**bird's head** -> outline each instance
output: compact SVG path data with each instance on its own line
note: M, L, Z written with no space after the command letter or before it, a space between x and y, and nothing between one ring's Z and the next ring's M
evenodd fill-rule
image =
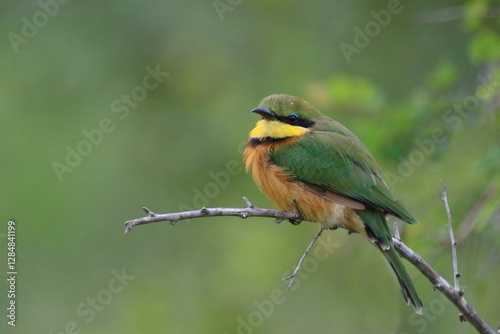
M317 121L324 116L310 103L300 98L284 94L276 94L264 98L257 108L250 110L262 116L262 120L258 121L256 126L250 133L251 138L260 140L273 139L279 139L303 135L312 130Z

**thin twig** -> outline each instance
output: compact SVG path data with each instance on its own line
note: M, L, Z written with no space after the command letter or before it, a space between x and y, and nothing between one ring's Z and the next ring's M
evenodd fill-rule
M275 218L277 223L278 223L286 219L295 225L301 222L302 218L295 212L270 209L258 208L253 205L244 196L244 200L247 205L247 208L206 208L204 207L198 210L187 211L163 214L157 214L153 212L146 207L141 208L149 215L143 218L133 219L125 222L125 228L124 235L127 235L131 229L138 225L160 222L169 222L173 225L179 221L197 218L221 216L236 216L244 219L248 217L266 217Z
M303 219L295 212L259 208L255 207L247 200L247 208L204 208L197 210L164 214L156 214L148 209L144 208L148 215L142 218L130 220L125 223L125 234L129 233L134 226L157 222L168 221L172 223L187 219L220 216L234 216L243 218L252 217L269 217L274 218L278 221L288 220L295 224ZM416 267L433 285L433 287L443 293L462 313L463 319L467 320L480 334L496 334L467 302L460 291L456 290L427 263L423 260L421 256L409 248L398 238L393 238L394 246L398 253Z
M441 179L442 191L441 200L444 202L447 214L448 221L447 226L451 243L452 255L453 268L454 284L454 289L460 292L459 283L459 279L461 275L458 271L458 266L457 253L456 249L457 243L455 240L453 231L451 211L448 202L446 188L444 183ZM463 290L461 293L463 294Z
M290 288L294 280L297 273L300 269L302 263L311 248L315 243L317 240L321 235L325 229L326 228L322 227L321 228L316 235L315 235L303 254L298 263L293 273L290 275L282 279L282 281L289 280L288 288Z
M401 241L401 239L398 226L397 223L398 222L394 222L394 235L393 239L394 238Z

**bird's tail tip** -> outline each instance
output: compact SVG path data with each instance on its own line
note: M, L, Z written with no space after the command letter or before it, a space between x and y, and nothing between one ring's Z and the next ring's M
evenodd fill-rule
M422 302L418 296L415 288L404 266L395 250L392 246L389 250L382 250L392 268L395 273L403 295L405 302L409 305L411 304L417 314L421 315L423 310L423 306Z
M403 283L400 282L403 296L404 297L407 304L409 305L411 304L416 314L422 315L423 310L423 306L422 302L416 293L411 294L406 284L403 288Z

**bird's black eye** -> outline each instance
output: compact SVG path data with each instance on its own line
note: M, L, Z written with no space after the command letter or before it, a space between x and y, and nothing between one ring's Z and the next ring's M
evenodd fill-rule
M300 117L300 116L295 113L291 113L287 118L288 118L288 122L291 124L296 124Z

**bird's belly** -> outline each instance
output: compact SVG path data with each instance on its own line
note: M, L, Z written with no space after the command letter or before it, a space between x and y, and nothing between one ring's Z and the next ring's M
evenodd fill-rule
M360 234L366 236L365 226L363 222L353 209L326 199L310 191L301 182L287 180L279 169L276 171L272 171L276 166L270 168L269 174L262 179L262 190L273 202L280 210L294 211L298 212L307 221L316 222L329 229L344 228L351 232Z
M345 226L344 216L346 207L324 199L321 197L305 188L303 184L299 182L287 180L282 177L280 171L274 173L270 173L262 179L262 190L273 202L280 210L297 211L305 220L319 223L324 226L330 228L342 227Z
M252 177L257 185L276 206L279 210L294 211L299 213L305 220L318 223L327 228L334 228L341 227L357 233L365 234L364 225L359 217L353 209L331 201L326 199L307 189L304 184L294 178L285 171L282 167L272 164L268 159L271 147L261 145L257 147L247 146L245 152L246 170L252 169Z
M287 174L284 169L269 162L265 159L261 159L257 156L250 156L247 158L252 159L252 175L254 180L258 186L272 201L279 210L298 211L305 220L319 223L328 228L345 227L345 221L344 217L347 209L343 206L327 200L306 189L302 183L294 179Z

